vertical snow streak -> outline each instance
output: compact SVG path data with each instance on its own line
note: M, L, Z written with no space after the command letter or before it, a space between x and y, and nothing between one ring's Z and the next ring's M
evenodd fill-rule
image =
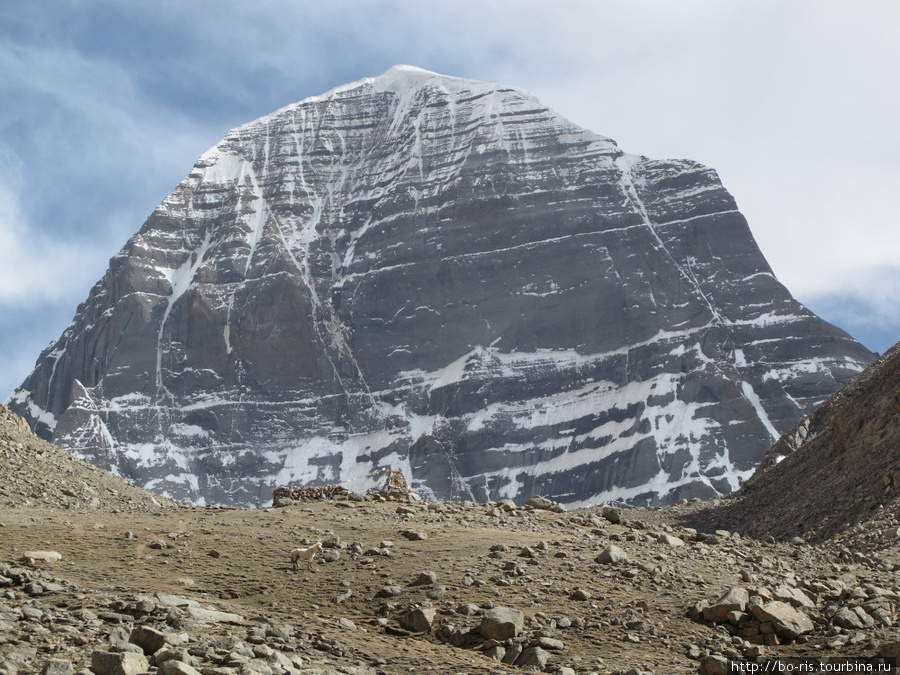
M620 155L614 161L619 168L621 173L620 186L629 202L640 215L655 242L655 246L670 262L708 308L711 315L719 322L724 325L730 324L729 320L722 316L702 290L699 282L691 271L678 263L658 234L643 202L637 192L631 173L635 159L626 155Z
M761 400L752 387L746 380L741 380L740 385L744 397L753 407L758 417L765 427L769 434L773 443L777 441L781 435L774 426L764 408Z
M179 268L162 270L171 284L172 290L166 301L167 305L161 320L157 338L155 383L157 390L165 389L162 376L162 347L164 330L168 319L174 305L181 296L188 290L197 271L205 261L205 257L211 241L211 233L208 229L199 247L188 255L184 263Z
M261 238L265 223L266 203L264 195L251 164L245 161L240 181L242 181L246 178L249 182L254 199L254 211L251 223L251 230L249 242L249 250L244 271L244 276L247 277L256 249Z

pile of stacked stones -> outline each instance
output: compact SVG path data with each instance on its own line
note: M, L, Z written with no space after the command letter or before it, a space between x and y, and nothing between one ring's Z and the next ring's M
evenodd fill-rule
M343 486L339 484L333 485L309 486L289 486L276 488L273 492L273 506L282 507L303 502L316 501L348 500L353 498L353 494Z

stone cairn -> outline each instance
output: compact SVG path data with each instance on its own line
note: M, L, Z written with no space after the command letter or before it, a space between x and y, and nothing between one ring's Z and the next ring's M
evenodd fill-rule
M281 507L302 502L319 501L350 500L353 493L341 485L304 486L293 486L277 487L273 492L273 506Z
M422 501L422 498L418 493L411 489L403 473L397 467L391 466L387 471L387 477L384 484L381 488L371 490L366 494L375 500L392 501L415 502Z
M343 484L333 484L313 486L284 486L275 488L273 492L273 506L282 507L304 502L315 501L386 501L421 502L422 498L417 492L411 489L407 480L401 470L393 466L386 469L387 476L382 487L370 489L364 496L348 490Z

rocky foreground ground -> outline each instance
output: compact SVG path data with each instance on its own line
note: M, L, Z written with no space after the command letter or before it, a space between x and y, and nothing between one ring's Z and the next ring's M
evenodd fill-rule
M536 670L563 673L724 673L727 659L841 656L873 657L897 639L899 589L893 565L881 557L797 542L766 543L726 532L698 532L686 525L701 505L692 504L655 511L589 509L570 512L497 504L395 503L346 500L258 510L170 507L118 513L100 509L6 508L0 511L0 609L0 673L201 673L212 675L287 673L509 673ZM326 544L311 568L291 569L289 550L317 540Z
M317 500L264 509L189 508L139 490L35 438L14 415L0 411L0 675L19 673L267 675L271 674L518 673L534 670L561 673L726 673L729 665L763 663L767 659L842 657L868 659L897 652L900 598L897 515L889 503L833 541L810 544L801 539L752 538L720 529L723 515L733 512L732 500L685 503L662 509L621 510L610 506L571 511L539 498L526 505L410 502L324 491ZM325 545L310 567L291 568L290 551L319 541Z

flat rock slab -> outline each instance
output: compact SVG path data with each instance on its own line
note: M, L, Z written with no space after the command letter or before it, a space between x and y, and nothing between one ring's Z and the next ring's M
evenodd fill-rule
M750 605L750 613L761 622L771 622L777 634L791 640L795 639L800 635L812 631L814 627L812 620L804 613L796 609L789 604L779 601L773 601L760 605Z
M29 564L33 564L36 562L43 562L52 563L57 562L63 559L62 554L56 551L26 551L21 555L21 560Z
M170 607L200 607L200 603L196 601L183 596L163 593L156 593L155 597L159 604Z
M233 613L199 607L187 607L186 612L191 618L204 623L244 623L245 619L240 615Z

